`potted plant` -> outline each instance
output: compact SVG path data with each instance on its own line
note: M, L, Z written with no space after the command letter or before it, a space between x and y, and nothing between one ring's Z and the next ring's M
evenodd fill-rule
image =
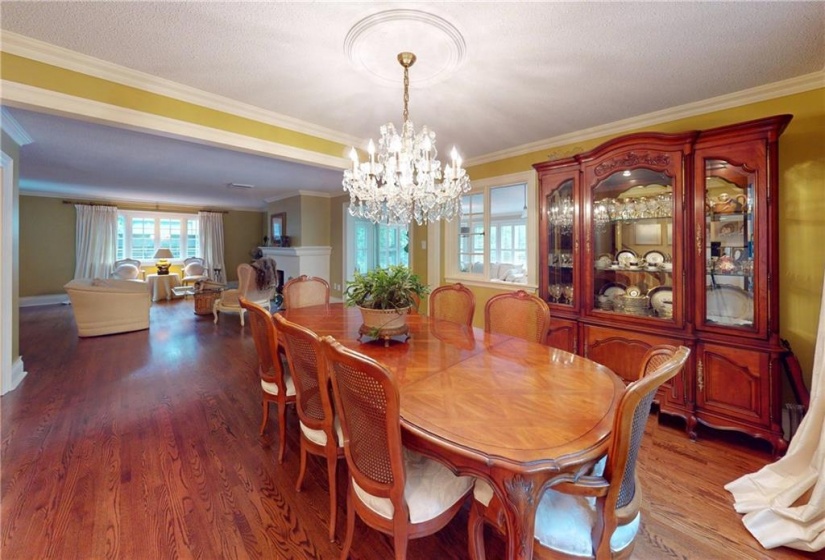
M354 280L347 282L344 296L346 305L360 307L364 321L363 330L371 336L377 336L406 333L406 317L413 306L417 308L419 300L428 294L429 289L408 267L401 265L392 265L386 268L377 268L364 273L355 272Z

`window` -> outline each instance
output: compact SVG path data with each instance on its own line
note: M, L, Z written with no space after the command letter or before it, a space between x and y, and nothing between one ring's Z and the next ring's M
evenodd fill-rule
M474 182L474 191L462 197L462 214L461 219L447 225L446 258L446 275L448 280L473 283L500 282L516 284L522 289L526 283L535 288L535 259L536 221L534 207L535 180L533 172L529 172Z
M354 271L364 272L378 267L383 268L395 264L409 265L409 229L405 226L392 226L375 224L370 221L352 216L347 212L348 247L347 252L346 279L352 281Z
M144 262L153 260L155 252L158 248L170 248L174 259L182 260L189 257L200 256L199 239L199 220L195 216L183 214L172 214L163 212L127 211L119 211L117 225L116 259L134 258Z

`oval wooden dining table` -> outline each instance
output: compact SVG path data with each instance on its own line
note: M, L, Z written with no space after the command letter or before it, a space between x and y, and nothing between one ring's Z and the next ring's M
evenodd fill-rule
M400 412L405 446L439 460L457 472L489 480L503 504L508 528L507 559L532 559L535 515L541 493L547 488L586 469L606 453L615 409L624 387L619 377L607 368L585 358L555 348L415 314L409 316L409 340L400 337L385 346L384 341L358 336L362 322L359 310L338 304L283 310L284 317L321 335L330 335L342 344L382 363L394 374L401 397Z

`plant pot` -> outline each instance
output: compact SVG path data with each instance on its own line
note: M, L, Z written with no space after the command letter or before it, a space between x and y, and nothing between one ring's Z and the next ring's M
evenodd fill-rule
M379 335L389 332L397 332L405 328L410 308L392 309L387 310L379 309L372 309L359 307L363 320L363 326L367 329Z

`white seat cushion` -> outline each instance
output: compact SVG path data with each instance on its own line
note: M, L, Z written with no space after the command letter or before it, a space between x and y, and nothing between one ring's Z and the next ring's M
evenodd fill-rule
M321 446L325 446L327 442L327 438L326 433L322 430L309 429L303 422L300 422L300 429L307 439L316 444ZM339 418L336 416L334 420L334 428L336 432L338 445L339 447L343 445L343 434L341 424L340 426Z
M569 555L587 557L593 557L591 531L595 518L595 498L590 498L565 494L552 490L547 490L542 497L537 510L535 525L535 537L543 546ZM632 542L640 526L640 513L631 522L616 529L611 538L611 548L614 553L622 550ZM489 483L481 479L477 479L474 488L474 498L487 508L495 492ZM606 456L594 465L591 474L595 476L601 476L605 470Z
M474 478L466 476L457 476L443 465L420 454L404 449L404 455L406 474L406 483L404 494L412 523L420 523L433 519L447 510L466 495L472 486ZM352 482L356 495L368 508L386 519L392 519L394 507L389 499L374 496L361 489L354 480Z
M542 497L537 510L535 526L535 537L543 546L569 555L587 557L593 557L591 530L595 521L595 498L570 495L548 489ZM619 552L632 543L639 529L641 516L639 512L629 524L617 527L610 539L610 545L613 552Z
M294 382L289 372L284 372L284 380L286 388L286 396L293 396L296 394L295 389ZM273 383L269 383L261 380L261 386L264 391L270 394L275 395L279 395L279 390L277 384Z

